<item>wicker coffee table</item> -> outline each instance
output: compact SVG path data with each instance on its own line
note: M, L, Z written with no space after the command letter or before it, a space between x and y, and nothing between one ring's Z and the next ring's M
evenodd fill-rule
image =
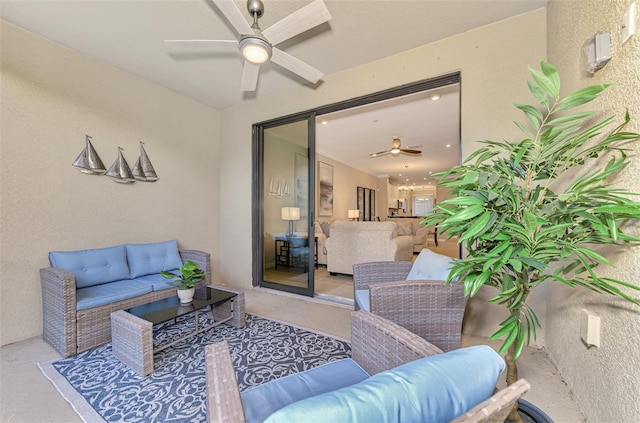
M143 377L153 373L154 369L153 357L155 353L161 351L197 334L224 323L240 328L244 327L245 320L244 305L244 293L227 287L215 286L210 286L198 290L192 302L188 304L180 304L178 296L174 296L125 310L121 310L111 313L112 351L115 357ZM155 349L153 347L153 327L157 326L157 330L161 330L167 327L158 325L172 321L176 323L180 317L181 322L187 319L193 319L193 331ZM203 312L211 312L215 323L203 327L199 326L199 315Z

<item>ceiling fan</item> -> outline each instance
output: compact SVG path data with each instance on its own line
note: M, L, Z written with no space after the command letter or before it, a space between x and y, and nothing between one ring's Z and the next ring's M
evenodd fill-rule
M293 56L273 46L330 20L331 16L323 1L316 0L277 22L263 31L259 28L258 19L264 14L264 6L262 0L247 0L247 8L254 21L250 26L233 0L211 0L240 35L239 40L164 40L170 51L191 53L204 52L219 52L239 50L244 58L244 64L241 83L241 91L255 91L258 78L259 65L270 60L284 68L315 84L319 81L323 73Z
M369 154L369 158L373 158L388 154L392 154L392 155L396 156L400 154L414 155L419 155L423 152L421 150L411 149L414 148L421 147L421 145L415 146L410 147L409 149L405 149L401 148L401 142L400 137L394 136L392 142L392 147L391 149Z

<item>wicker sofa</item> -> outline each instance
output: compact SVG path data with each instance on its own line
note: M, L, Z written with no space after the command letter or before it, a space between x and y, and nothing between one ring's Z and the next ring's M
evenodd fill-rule
M249 389L240 394L228 346L225 341L208 345L205 350L206 357L208 422L250 422L353 421L371 422L376 421L398 422L409 421L503 422L512 405L528 388L526 381L522 380L492 397L496 381L504 366L504 360L488 346L477 346L446 353L403 328L383 318L364 311L352 312L351 337L352 358L334 361L303 372L286 376Z
M64 357L76 354L109 342L111 338L110 313L176 295L176 289L172 282L159 275L161 270L177 270L187 259L198 263L208 276L195 287L202 288L210 284L211 266L210 253L194 250L178 250L177 240L145 244L129 244L99 249L72 251L55 251L48 253L51 266L40 270L43 306L43 339Z

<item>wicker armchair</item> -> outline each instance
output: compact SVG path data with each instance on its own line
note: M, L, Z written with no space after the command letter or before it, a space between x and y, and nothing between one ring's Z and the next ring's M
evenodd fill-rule
M351 339L352 359L358 363L366 372L372 375L420 358L442 353L440 349L393 323L367 312L360 311L352 313L351 322ZM207 345L205 350L208 399L208 407L207 416L209 422L245 422L244 413L237 382L227 343L223 342Z
M364 311L357 311L351 314L352 337L351 341L352 357L364 370L371 375L391 369L408 362L424 357L442 353L442 351L416 335L383 318ZM227 343L223 341L205 346L207 389L207 422L235 422L242 423L246 421L241 397L238 388L235 372ZM485 401L477 405L464 414L456 418L452 423L475 423L486 422L503 423L514 402L529 389L529 384L522 378L516 383L500 391Z
M370 312L383 317L409 330L445 351L460 348L462 325L467 299L463 285L453 283L446 286L443 281L431 280L405 280L412 267L412 262L375 262L354 264L354 298L365 294L368 289ZM356 301L356 310L359 302Z

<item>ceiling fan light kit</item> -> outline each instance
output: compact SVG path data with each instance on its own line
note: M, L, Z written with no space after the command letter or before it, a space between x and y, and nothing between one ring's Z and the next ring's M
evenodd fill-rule
M410 149L405 149L401 148L401 141L398 136L394 136L392 142L392 147L391 149L374 153L370 153L369 156L371 158L375 158L390 153L394 156L398 156L400 153L408 155L421 155L422 151L414 149L408 148Z
M316 0L277 22L262 32L257 22L264 12L264 6L261 0L247 0L247 8L253 19L253 25L249 24L233 0L211 0L234 28L240 35L238 42L227 40L165 40L167 47L174 52L181 52L192 53L218 51L228 51L230 46L236 45L245 60L240 87L242 91L255 91L257 85L259 65L270 61L282 67L314 84L319 81L323 73L302 61L274 46L306 31L330 20L331 16L323 0Z
M239 48L244 58L250 62L257 64L261 64L266 62L271 58L272 52L272 46L265 40L255 35L243 36L239 42Z

